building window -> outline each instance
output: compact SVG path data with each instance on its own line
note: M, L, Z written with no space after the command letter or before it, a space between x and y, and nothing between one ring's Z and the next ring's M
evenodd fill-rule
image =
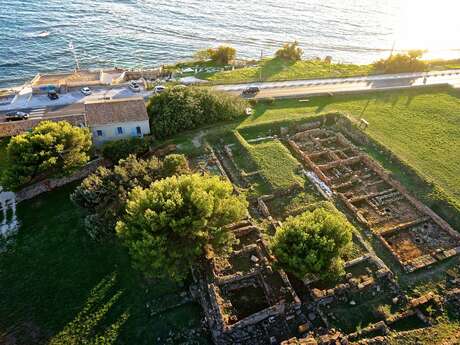
M121 127L117 127L117 132L119 135L123 134L123 128Z
M103 134L102 130L97 130L96 132L98 137L104 136L103 135Z
M142 127L138 126L136 128L136 133L137 135L141 135L142 133L141 128Z

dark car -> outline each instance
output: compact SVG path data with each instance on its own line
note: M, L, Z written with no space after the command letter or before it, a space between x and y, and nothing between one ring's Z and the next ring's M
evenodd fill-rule
M260 90L259 87L253 86L251 87L249 87L243 90L242 94L245 95L253 95L257 94Z
M50 90L49 92L48 90L48 98L52 100L55 100L59 98L59 97L58 93L54 90Z
M29 114L25 112L17 111L15 112L11 112L6 114L5 117L6 121L14 121L25 120L29 118Z

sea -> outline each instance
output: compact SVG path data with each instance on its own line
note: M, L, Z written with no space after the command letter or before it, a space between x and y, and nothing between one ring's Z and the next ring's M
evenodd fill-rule
M459 0L217 0L0 0L0 87L16 85L31 79L36 73L67 71L75 68L77 60L81 68L120 67L147 68L191 58L197 49L226 44L234 46L240 58L258 58L272 55L284 42L297 40L304 50L304 58L332 56L335 62L367 63L389 55L391 51L400 51L415 48L428 49L428 57L460 58L460 21L455 17L460 11Z

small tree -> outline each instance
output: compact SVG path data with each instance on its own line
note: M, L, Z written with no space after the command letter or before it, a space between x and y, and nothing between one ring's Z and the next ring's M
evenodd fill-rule
M150 141L146 138L139 138L135 137L133 138L110 141L104 144L102 148L102 153L104 158L109 159L112 163L117 164L120 159L127 158L131 153L137 156L141 156L149 151L149 147Z
M7 168L3 175L1 184L8 189L15 190L26 184L31 182L35 179L66 175L71 173L87 163L90 157L89 153L92 145L91 140L91 135L88 129L76 127L64 121L57 122L43 121L30 132L24 133L16 136L11 139L7 147Z
M380 72L387 73L417 72L424 71L428 68L426 62L419 60L425 52L424 50L411 50L404 54L395 54L386 59L381 59L374 63L374 69Z
M244 115L247 104L245 101L238 97L215 91L205 88L189 87L187 88L171 88L151 98L147 107L152 129L156 138L163 139L183 131L197 128L206 124L211 124L219 121L232 120Z
M291 43L285 43L282 48L278 49L275 54L276 57L284 60L293 62L301 60L301 58L303 54L303 50L299 47L299 42L295 41Z
M137 159L134 155L130 155L125 159L121 159L118 164L112 169L108 169L104 167L100 167L92 174L83 180L80 186L77 187L71 196L72 201L79 206L87 211L88 215L85 219L85 224L88 234L94 239L100 240L109 238L115 234L115 225L124 212L129 193L133 188L138 187L146 188L156 180L162 178L176 174L181 174L188 173L188 167L186 159L183 155L173 155L164 157L167 163L166 167L160 160L155 157L148 160Z
M187 159L184 155L180 154L170 154L164 158L162 171L164 176L169 176L187 174L190 170Z
M332 211L322 208L318 208L311 212L306 212L296 217L289 217L280 228L278 228L272 243L272 249L280 264L285 270L294 274L301 280L308 274L315 274L321 277L327 277L336 276L343 271L343 262L341 258L351 243L353 227L344 216L337 211Z
M210 60L217 64L222 65L227 65L236 58L236 49L232 47L224 45L222 45L216 48L209 48L200 50L195 53L194 56L198 61L203 61Z
M248 204L244 198L233 194L232 184L214 176L201 176L196 174L176 176L157 181L151 185L148 189L136 188L131 192L126 210L126 216L116 226L117 233L128 248L135 267L152 277L168 277L179 281L184 279L188 274L190 266L196 262L204 253L205 247L211 246L215 252L227 252L234 240L234 235L222 226L240 219L245 216Z

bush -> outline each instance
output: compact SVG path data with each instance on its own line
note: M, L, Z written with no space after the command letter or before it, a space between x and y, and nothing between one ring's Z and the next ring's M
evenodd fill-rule
M127 158L130 154L134 154L138 157L141 156L149 151L149 140L145 138L141 138L133 137L135 138L121 139L123 140L110 141L104 144L102 150L103 157L109 160L115 165L121 159Z
M260 100L260 102L267 105L271 105L275 102L275 98L271 97L270 97Z
M347 220L344 215L340 213L336 210L332 211L322 208L318 208L313 211L308 211L296 217L289 217L276 232L272 244L273 251L278 260L279 264L287 271L302 279L308 274L314 274L321 277L332 278L337 276L343 273L343 262L341 258L351 244L352 234L354 228Z
M215 123L219 121L232 120L244 115L247 103L238 97L210 90L206 88L189 87L187 88L173 88L151 98L147 108L149 115L152 129L156 138L163 139L174 135L180 132L197 128L204 125Z
M419 60L423 55L424 51L420 50L413 50L403 54L397 54L393 55L386 59L381 59L374 63L374 68L378 71L384 73L393 73L412 72L416 72L425 71L428 66L426 62Z
M167 156L166 156L163 161L163 175L168 176L179 175L188 173L190 170L187 160L185 156L181 154L171 154Z
M114 235L115 224L124 211L129 192L136 187L147 188L152 183L157 180L171 175L189 173L185 157L181 155L176 155L166 156L163 162L156 157L146 160L138 159L134 155L130 155L125 159L121 159L118 164L112 169L108 169L104 167L100 167L92 174L83 180L71 195L71 199L74 203L87 211L88 215L85 220L85 226L87 231L91 238L99 240L109 238Z
M259 103L258 99L251 98L253 99L249 99L249 101L248 101L251 106L253 107L257 106L258 102Z
M224 228L224 225L237 221L246 215L248 204L244 198L233 194L232 184L215 176L203 176L196 174L175 176L154 182L148 189L135 188L130 194L125 217L116 226L117 233L129 249L134 265L148 276L160 278L167 277L179 281L187 277L191 265L201 258L207 249L218 252L228 252L235 239L233 233Z
M285 43L282 48L278 49L275 54L276 57L284 60L293 62L301 60L301 58L303 54L303 50L299 47L299 42L295 41L291 43Z
M236 58L236 49L229 46L222 45L216 48L209 48L201 50L195 53L194 57L199 61L210 60L217 64L222 65L227 65Z
M37 179L67 175L75 171L86 164L90 158L90 151L92 146L91 139L91 135L88 129L73 126L65 121L57 122L43 121L31 131L16 136L11 139L6 149L6 160L5 164L6 168L2 178L1 184L7 189L15 191L24 185L32 182Z

